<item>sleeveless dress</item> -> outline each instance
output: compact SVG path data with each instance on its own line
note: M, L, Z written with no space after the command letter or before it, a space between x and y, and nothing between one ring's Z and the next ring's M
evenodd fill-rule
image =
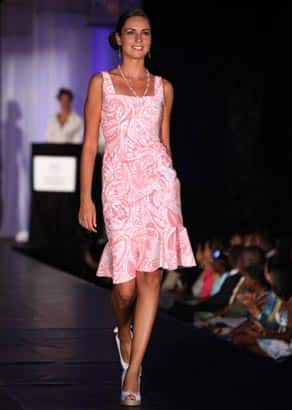
M102 166L102 202L105 227L108 239L101 255L96 272L96 276L111 278L114 284L125 282L135 278L137 271L151 272L161 267L168 270L180 267L188 267L196 265L187 230L183 223L180 194L180 182L172 165L172 160L160 139L160 128L164 98L162 77L154 76L154 96L139 97L116 93L109 72L102 72L103 80L103 100L101 116L101 128L103 132L105 144Z

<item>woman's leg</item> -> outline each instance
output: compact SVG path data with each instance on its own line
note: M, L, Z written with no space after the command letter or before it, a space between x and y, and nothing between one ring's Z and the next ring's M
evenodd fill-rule
M120 340L121 352L124 361L129 363L132 342L130 330L131 319L133 307L136 297L136 280L135 279L122 283L113 285L111 293L111 301L116 318L118 329L118 335Z
M134 315L134 336L133 338L129 366L124 383L123 389L125 390L138 391L138 376L145 352L149 341L156 315L159 302L160 290L163 273L163 269L159 269L152 272L137 272L136 278L137 290L137 297Z

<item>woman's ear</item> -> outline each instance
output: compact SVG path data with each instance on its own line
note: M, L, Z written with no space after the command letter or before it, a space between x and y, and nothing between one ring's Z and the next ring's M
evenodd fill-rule
M119 35L120 34L116 32L115 35L116 41L119 47L120 46L121 48L121 36Z

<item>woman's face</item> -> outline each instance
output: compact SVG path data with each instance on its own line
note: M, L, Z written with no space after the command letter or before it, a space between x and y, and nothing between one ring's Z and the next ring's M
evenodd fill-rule
M247 247L250 246L254 246L255 244L255 238L254 234L246 234L244 237L243 241L243 245Z
M221 263L223 262L217 259L213 259L212 264L212 266L214 270L217 274L222 275L226 270L223 263Z
M248 267L254 263L254 259L252 255L248 252L245 251L244 253L243 251L239 259L240 269L241 270L245 271Z
M230 244L231 248L233 246L242 245L243 243L243 239L241 235L239 234L233 234L231 238L230 239Z
M211 245L208 241L204 244L203 251L203 255L204 263L206 264L210 264L212 262L213 258L212 253L212 249Z
M139 59L144 58L147 54L150 49L151 43L151 30L149 22L147 18L139 16L135 16L127 19L123 27L120 35L116 32L116 38L118 43L122 48L124 56L128 56L132 58Z

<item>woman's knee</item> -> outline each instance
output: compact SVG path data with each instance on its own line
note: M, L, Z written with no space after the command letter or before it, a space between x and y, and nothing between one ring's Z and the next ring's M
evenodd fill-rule
M137 284L140 288L140 286L151 288L155 288L160 287L163 275L163 270L160 268L155 271L149 272L137 272Z
M116 300L120 305L121 307L125 307L132 304L134 301L136 297L136 285L135 280L133 280L128 283L116 284L113 290L115 297L116 295Z

